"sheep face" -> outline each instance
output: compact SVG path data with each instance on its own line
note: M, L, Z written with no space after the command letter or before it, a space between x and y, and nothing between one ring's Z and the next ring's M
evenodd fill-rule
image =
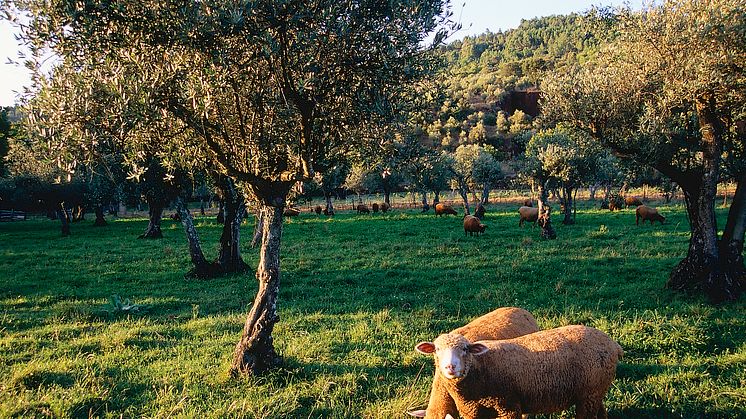
M425 354L434 354L436 365L442 376L448 379L457 379L465 377L468 373L471 366L473 356L477 356L485 353L489 350L485 345L478 343L471 343L461 335L452 333L439 336L434 342L423 342L417 345L415 349L419 352Z

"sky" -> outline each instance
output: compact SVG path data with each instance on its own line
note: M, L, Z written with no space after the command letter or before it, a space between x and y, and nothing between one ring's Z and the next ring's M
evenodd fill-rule
M635 9L639 9L643 0L518 0L452 0L453 4L454 18L461 21L463 28L449 40L461 39L465 36L476 35L489 31L494 32L516 28L523 19L576 12L583 12L594 6L619 6L627 3ZM17 92L30 83L29 72L24 67L8 63L9 59L17 61L19 46L14 36L15 31L8 21L0 19L0 106L11 106L16 102Z

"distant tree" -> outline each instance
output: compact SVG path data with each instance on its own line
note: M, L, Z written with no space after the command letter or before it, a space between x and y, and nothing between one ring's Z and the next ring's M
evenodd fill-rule
M481 184L482 195L480 200L482 204L487 204L489 200L489 195L490 191L504 176L499 162L495 157L496 152L493 147L486 145L481 151L473 164L473 179L478 188Z

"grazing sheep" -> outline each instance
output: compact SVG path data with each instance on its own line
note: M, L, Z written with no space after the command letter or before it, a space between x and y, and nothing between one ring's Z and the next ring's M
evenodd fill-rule
M391 209L391 206L385 202L380 204L380 208L381 212L385 213Z
M370 212L370 211L367 206L363 204L359 204L356 208L357 210L357 214L369 214Z
M438 216L450 214L453 215L458 215L458 213L449 205L439 203L435 205L435 214Z
M372 209L373 213L378 213L379 211L379 204L377 203L373 203L372 205Z
M314 212L318 215L320 215L322 212L322 207L319 205L318 205L314 208Z
M519 226L523 226L525 221L531 222L535 225L538 219L539 213L538 208L529 207L527 206L523 206L519 208L520 221L519 219Z
M610 211L621 210L624 204L624 199L619 195L616 195L609 197L608 207Z
M334 216L335 214L333 210L333 209L324 208L323 210L323 214L327 216Z
M464 226L465 235L473 236L473 233L477 233L477 235L484 233L487 226L481 223L479 218L475 216L469 215L465 215L463 224Z
M461 417L472 419L501 417L520 418L522 414L547 414L561 411L576 405L576 418L606 418L606 412L603 400L614 379L618 361L623 353L622 348L602 331L590 327L575 325L537 332L508 340L486 340L473 343L462 335L453 333L441 335L433 342L422 342L416 346L416 350L425 354L434 354L437 374L442 377L442 384L454 400Z
M533 207L533 203L531 199L529 198L528 198L523 201L523 206L529 207Z
M486 210L482 203L480 202L478 202L476 207L474 216L475 215L479 220L483 219L486 212Z
M641 199L635 196L628 196L624 198L625 205L628 207L633 206L638 206L643 205Z
M289 207L288 207L283 211L283 215L287 217L297 216L300 214L301 210L297 208Z
M665 217L659 214L658 210L644 205L639 205L636 210L636 225L639 225L639 220L642 219L643 225L646 220L650 220L651 226L655 221L659 221L662 225L665 221Z
M533 316L526 310L514 307L502 307L475 319L469 323L450 332L459 334L472 341L491 339L489 340L509 339L540 331L537 322ZM408 412L411 416L442 419L448 415L457 416L458 412L454 401L442 383L443 378L436 369L432 385L431 392L427 408Z

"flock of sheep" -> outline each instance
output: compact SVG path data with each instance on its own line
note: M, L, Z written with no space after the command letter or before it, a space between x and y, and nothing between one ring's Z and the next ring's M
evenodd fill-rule
M454 418L458 415L466 419L497 418L521 418L523 414L547 414L561 411L575 405L577 418L607 418L603 400L614 379L618 361L623 354L622 347L601 331L591 327L575 325L540 331L534 316L522 308L506 307L495 310L476 319L464 326L439 336L432 342L421 342L414 347L419 353L434 355L435 371L427 409L408 412L411 416L442 419Z
M577 418L606 418L607 414L603 401L615 377L617 364L623 353L621 346L600 330L582 325L573 325L541 331L534 317L522 308L506 307L494 310L453 331L439 336L432 342L420 342L414 350L434 357L435 369L428 404L425 409L407 412L412 416L441 419L452 419L459 416L467 419L498 418L522 418L522 414L548 414L563 411L575 405ZM647 221L664 223L665 219L656 209L645 205L636 197L628 197L623 201L628 207L636 206L636 224ZM474 215L465 215L463 221L465 235L483 234L487 226L481 222L486 210L482 205L478 204ZM537 223L539 212L528 198L519 209L520 227L526 222ZM440 203L434 207L437 216L458 214L454 207ZM373 212L386 212L391 208L386 204L373 204ZM358 215L371 213L366 205L361 204L356 207ZM621 209L620 204L608 206L610 210ZM319 215L323 210L317 205L315 212Z

